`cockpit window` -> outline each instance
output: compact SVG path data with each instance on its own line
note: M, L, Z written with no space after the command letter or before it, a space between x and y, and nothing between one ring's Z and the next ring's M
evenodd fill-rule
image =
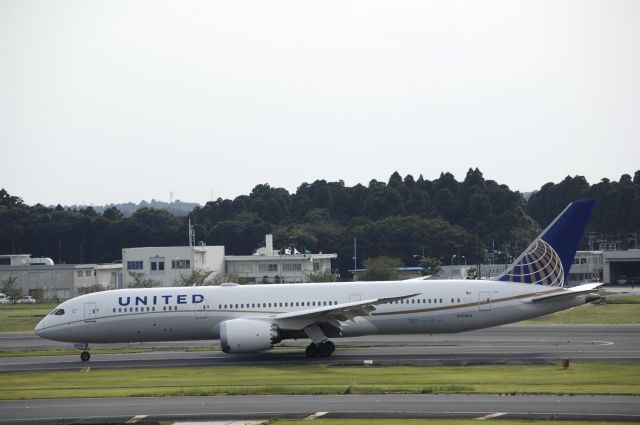
M55 309L49 314L52 315L63 315L65 314L65 310L63 309Z

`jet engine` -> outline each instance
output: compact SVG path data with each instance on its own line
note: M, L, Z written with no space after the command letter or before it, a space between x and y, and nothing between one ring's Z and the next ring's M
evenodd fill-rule
M273 344L280 341L278 327L275 325L266 321L251 319L234 319L225 321L220 324L220 341L223 353L246 353L270 350Z

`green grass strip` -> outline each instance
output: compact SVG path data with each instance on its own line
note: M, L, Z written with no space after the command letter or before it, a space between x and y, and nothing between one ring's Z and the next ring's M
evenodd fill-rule
M340 367L323 365L242 367L238 366L153 369L91 370L90 366L74 371L3 373L0 383L0 399L150 396L251 394L367 394L392 393L473 393L524 394L605 394L640 395L640 363L574 363L569 370L563 370L559 365L427 367Z
M556 325L587 324L591 325L606 324L640 324L640 304L614 304L610 303L605 305L593 304L589 304L549 315L521 322L518 324L527 325L543 325L552 324Z

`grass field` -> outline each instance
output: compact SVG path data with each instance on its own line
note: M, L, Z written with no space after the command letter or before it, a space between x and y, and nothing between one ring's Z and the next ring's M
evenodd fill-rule
M510 394L605 394L640 395L640 363L574 363L570 369L564 370L558 365L427 367L354 367L317 365L277 367L269 366L262 367L184 368L109 370L94 370L84 368L74 371L3 373L0 389L0 399L23 399L46 398L196 395L260 394L365 394L394 393L477 393Z
M32 331L38 322L58 304L51 303L43 303L41 304L6 304L0 305L0 332L17 332Z
M603 305L597 304L589 304L571 309L525 321L518 323L524 325L533 325L551 324L556 325L579 324L640 324L640 304L632 304L610 303L607 297L608 304Z

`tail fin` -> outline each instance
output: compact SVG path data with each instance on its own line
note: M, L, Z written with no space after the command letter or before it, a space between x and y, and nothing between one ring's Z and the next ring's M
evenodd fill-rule
M588 200L579 200L570 204L556 218L503 273L497 276L494 280L555 286L562 287L567 279L577 248L595 203L594 199Z

